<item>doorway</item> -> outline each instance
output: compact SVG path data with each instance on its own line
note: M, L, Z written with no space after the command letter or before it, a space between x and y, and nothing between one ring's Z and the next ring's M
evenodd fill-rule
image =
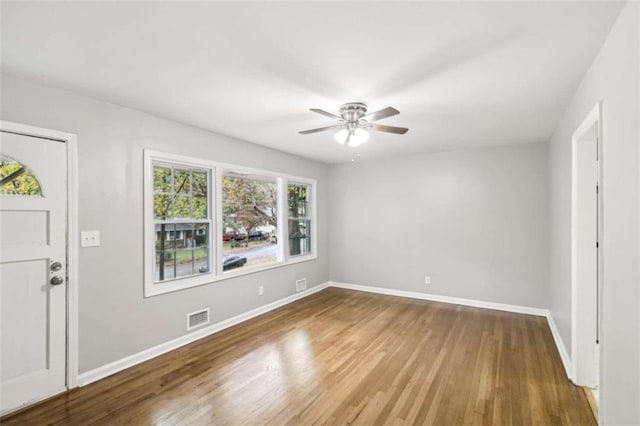
M0 380L0 416L63 391L76 385L77 368L76 355L76 329L77 323L75 221L75 139L73 135L0 121Z
M577 385L591 389L594 397L598 401L600 352L600 304L602 281L602 176L601 170L602 160L602 103L598 103L574 133L572 139L572 207L571 224L572 236L571 241L572 263L572 335L571 356L572 366L571 379Z

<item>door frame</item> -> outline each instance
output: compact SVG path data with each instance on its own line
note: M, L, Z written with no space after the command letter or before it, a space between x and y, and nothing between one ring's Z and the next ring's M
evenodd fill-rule
M578 327L577 318L577 299L578 285L576 277L577 273L577 231L576 227L577 219L577 146L580 141L594 124L598 124L597 147L597 168L598 202L596 210L597 218L597 233L596 237L598 242L597 263L597 283L596 328L601 331L598 336L599 342L598 349L601 355L603 342L601 332L602 317L601 312L603 289L603 258L604 254L603 247L603 202L604 198L603 189L603 102L599 100L572 135L571 208L571 366L568 378L575 383L577 379L577 367L580 357L577 350ZM601 378L597 377L599 390L601 388ZM601 371L601 366L597 365L596 375ZM597 356L596 362L600 362L601 357Z
M77 387L78 369L78 243L79 239L78 228L78 179L77 136L74 134L16 123L0 119L0 131L62 142L66 144L67 172L67 209L66 216L67 234L66 238L67 264L66 320L66 388L71 389Z

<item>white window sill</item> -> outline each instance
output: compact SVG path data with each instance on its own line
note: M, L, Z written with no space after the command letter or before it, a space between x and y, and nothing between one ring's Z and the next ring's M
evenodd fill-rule
M247 275L265 271L317 259L317 254L310 254L308 255L301 255L289 258L287 261L282 261L267 265L245 268L247 269L237 269L226 272L219 276L215 276L214 273L210 273L183 278L161 283L156 283L152 284L146 288L144 297L146 298L203 285L211 284Z

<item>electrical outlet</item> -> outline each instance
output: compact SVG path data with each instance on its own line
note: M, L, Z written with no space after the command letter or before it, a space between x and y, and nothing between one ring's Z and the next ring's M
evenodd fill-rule
M260 295L264 295L264 286L260 285L259 287L258 285L258 294Z
M307 282L306 278L301 278L303 279L296 280L296 292L298 292L306 289L307 287Z
M426 285L430 285L431 283L431 276L425 276L425 283Z
M100 231L81 231L81 247L93 247L100 246Z

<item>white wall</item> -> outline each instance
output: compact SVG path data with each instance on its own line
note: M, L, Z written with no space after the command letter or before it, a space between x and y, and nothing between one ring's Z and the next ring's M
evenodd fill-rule
M599 100L603 100L603 183L602 192L604 205L603 232L604 275L602 305L602 339L601 401L600 412L605 424L640 424L640 357L639 302L640 262L638 225L640 218L639 198L640 188L638 170L640 163L638 149L639 93L639 28L640 12L638 3L632 2L626 5L596 58L584 78L551 140L549 153L550 177L551 236L551 310L565 345L570 352L571 330L571 135Z
M3 75L1 82L2 94L1 119L36 126L74 133L78 135L79 169L79 230L101 230L101 247L80 249L79 258L79 354L80 372L84 372L186 334L186 314L207 306L211 307L212 322L220 321L294 293L296 279L307 277L309 287L328 281L328 257L325 250L327 235L327 165L183 125L141 112ZM146 299L143 298L143 147L318 179L319 256L317 260L292 265ZM265 296L257 296L257 285L265 285Z
M331 279L335 281L541 308L549 306L548 269L547 144L522 145L392 158L377 162L353 163L332 166L330 172L330 234ZM432 275L432 285L424 285L424 275Z

